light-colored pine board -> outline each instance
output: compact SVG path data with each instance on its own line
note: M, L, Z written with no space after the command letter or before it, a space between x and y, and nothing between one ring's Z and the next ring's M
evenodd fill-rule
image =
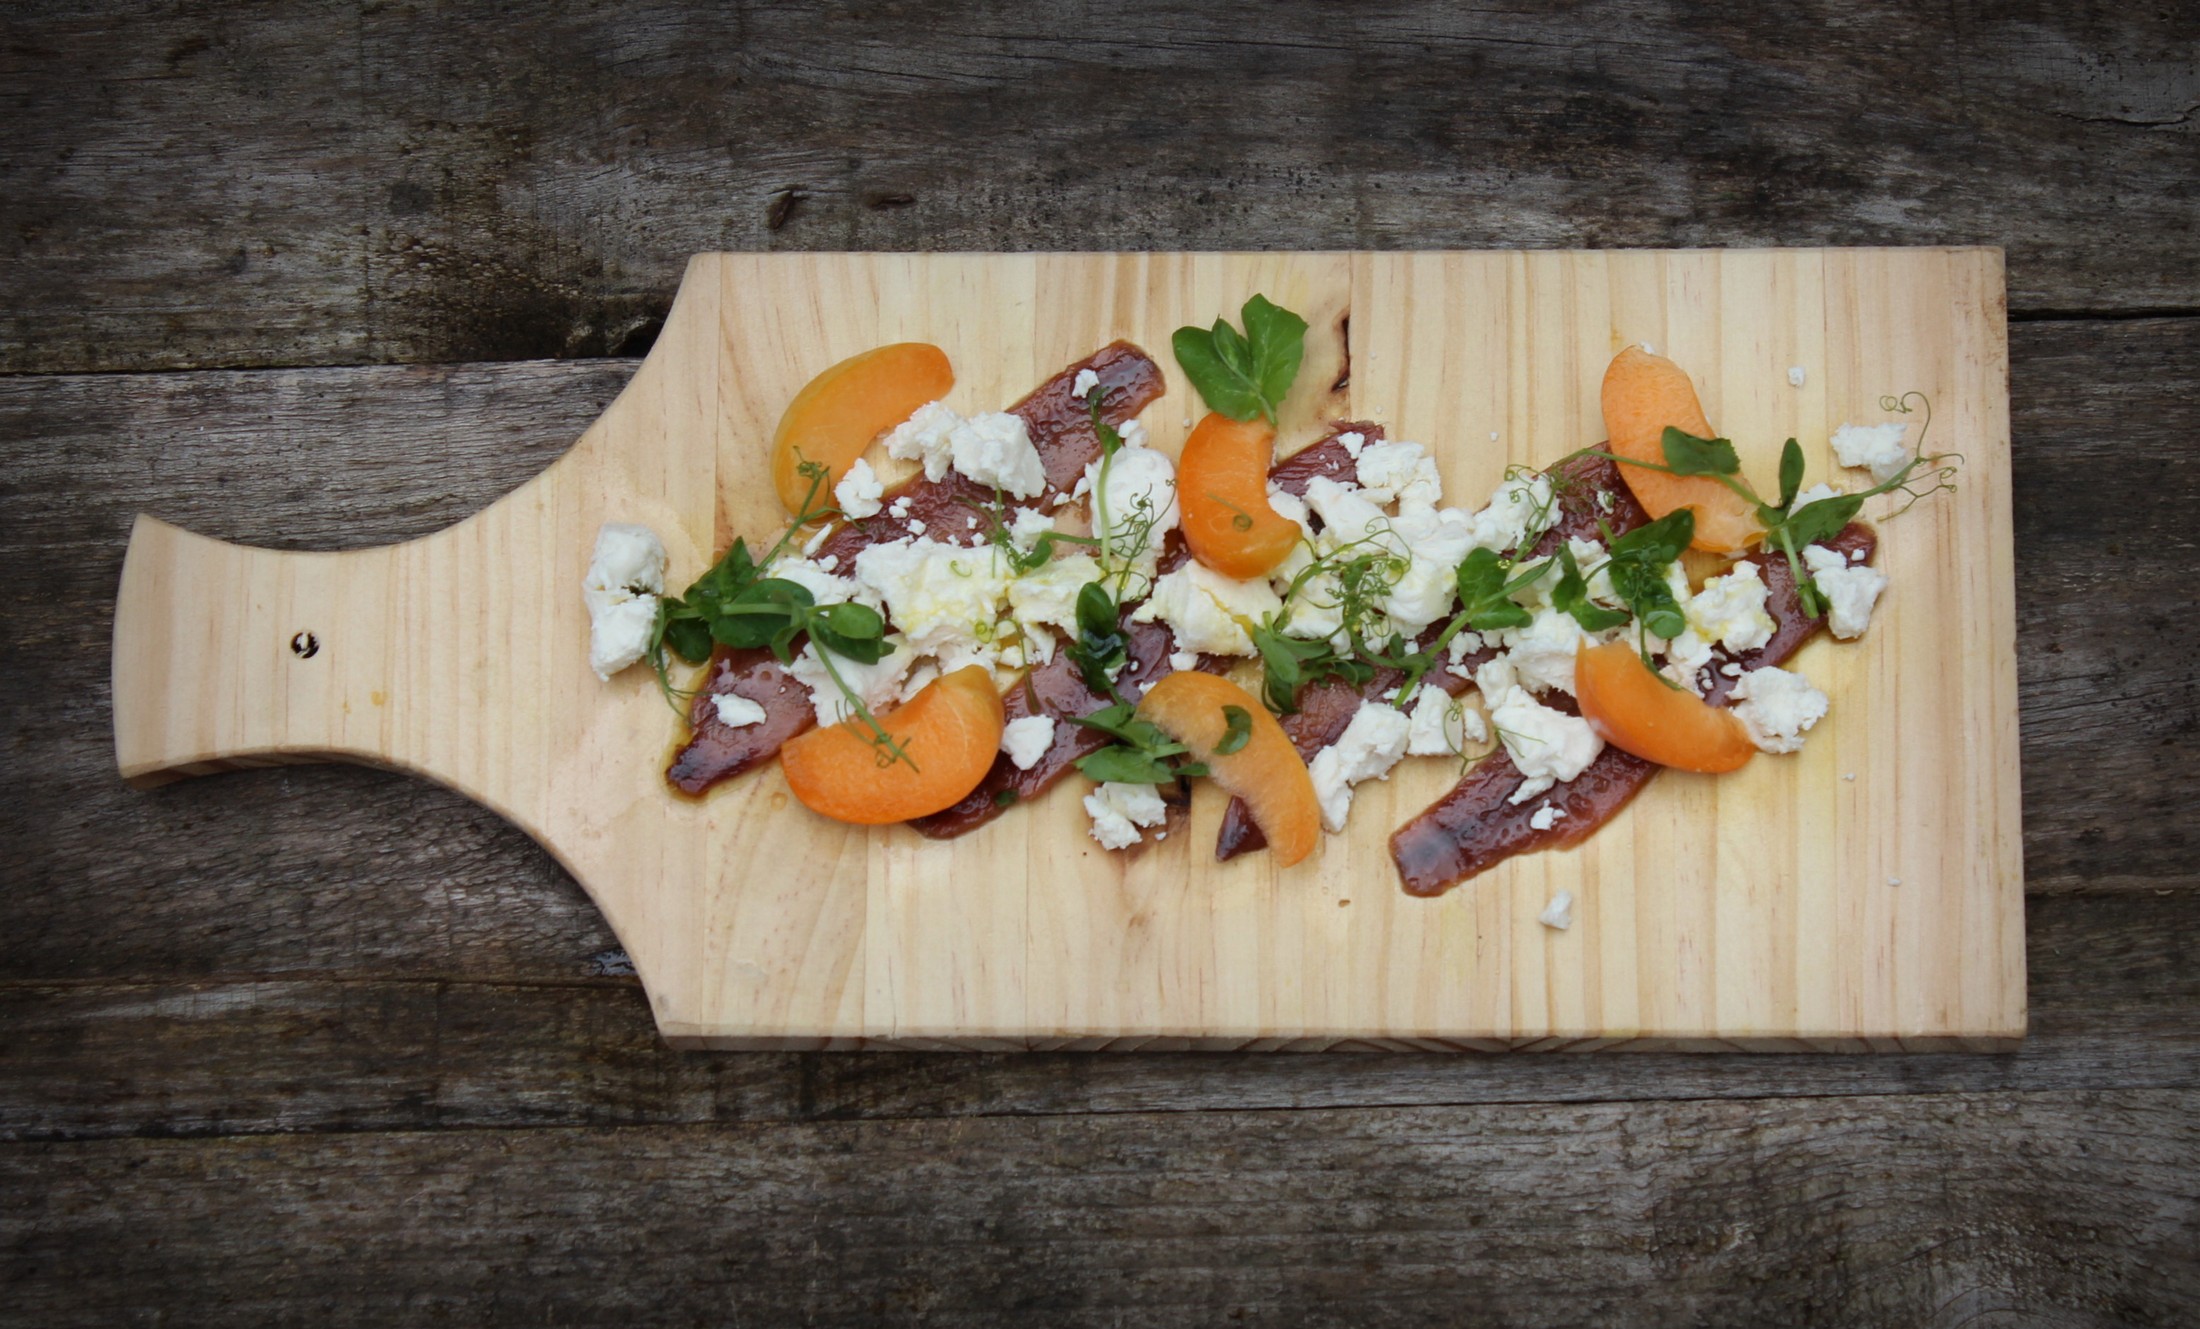
M530 830L586 885L637 964L664 1035L682 1045L733 1047L1996 1047L2022 1036L2024 1012L2005 341L1999 252L1766 250L1735 252L957 256L705 254L692 262L663 335L630 386L563 460L488 510L435 536L386 549L323 555L243 550L141 518L125 567L115 638L116 749L124 774L142 781L272 760L352 759L413 771L463 791ZM1256 290L1309 315L1309 362L1286 413L1286 447L1311 438L1328 416L1373 417L1436 450L1455 501L1473 502L1514 462L1538 466L1601 437L1595 387L1614 348L1646 340L1691 369L1711 417L1762 477L1791 433L1824 470L1834 424L1881 418L1880 396L1918 389L1934 401L1934 444L1966 454L1961 488L1881 528L1893 589L1861 644L1816 643L1798 661L1835 699L1805 752L1716 779L1664 773L1630 811L1578 850L1515 860L1435 902L1404 897L1386 858L1386 834L1448 786L1443 762L1419 760L1360 792L1351 834L1280 876L1265 855L1213 863L1219 796L1202 789L1188 830L1124 858L1086 838L1076 782L956 843L822 822L793 802L774 767L692 802L668 794L657 775L675 724L642 670L601 685L587 669L579 579L602 520L643 520L664 534L682 581L737 534L769 537L779 513L764 475L765 445L784 401L822 366L884 340L931 339L955 359L957 406L996 409L1113 336L1140 341L1169 371L1169 394L1143 417L1158 447L1177 447L1196 403L1165 350L1172 328L1230 311ZM1544 930L1534 916L1557 888L1578 896L1573 930ZM310 660L288 649L301 630L322 644Z

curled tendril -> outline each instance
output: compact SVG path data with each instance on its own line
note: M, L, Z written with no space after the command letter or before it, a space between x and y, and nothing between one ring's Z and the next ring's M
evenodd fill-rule
M1887 394L1879 399L1880 409L1891 413L1910 414L1921 406L1924 414L1917 438L1917 455L1892 482L1871 492L1905 495L1905 501L1883 514L1881 520L1889 520L1901 516L1923 499L1942 491L1957 492L1955 479L1966 458L1957 452L1928 454L1923 446L1933 423L1932 400L1922 391L1912 390L1899 395Z

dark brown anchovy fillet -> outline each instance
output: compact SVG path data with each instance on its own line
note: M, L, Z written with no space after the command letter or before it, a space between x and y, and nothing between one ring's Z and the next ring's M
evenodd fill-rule
M814 726L816 714L808 692L766 650L715 652L704 685L690 703L691 737L675 756L665 776L674 787L692 796L770 760L787 740ZM1022 418L1045 469L1047 488L1033 500L1006 500L1010 509L1039 506L1072 487L1101 449L1086 402L1071 391L1079 371L1092 369L1104 391L1102 416L1118 426L1161 396L1165 385L1158 365L1133 343L1118 341L1056 374L1011 409ZM941 542L970 537L973 544L984 543L982 510L992 502L994 492L952 471L939 482L914 476L885 497L888 507L872 518L839 524L816 551L816 558L838 557L837 570L850 569L862 549L921 533ZM765 707L766 721L736 729L718 722L713 697L729 693L746 697ZM900 516L889 509L902 498L909 504Z
M1515 805L1508 801L1522 783L1521 774L1501 747L1479 763L1454 789L1391 836L1391 853L1408 895L1435 897L1512 855L1578 844L1618 814L1661 767L1608 745L1580 776L1540 797ZM1721 672L1726 665L1738 666L1740 672L1785 662L1825 624L1803 615L1795 579L1782 553L1758 551L1748 556L1768 586L1766 609L1777 625L1765 647L1736 656L1716 647L1704 678L1706 699L1722 705L1738 678ZM1871 528L1853 522L1825 544L1855 561L1870 562L1877 545ZM1530 823L1535 812L1548 803L1565 813L1549 829L1537 830ZM1572 708L1561 694L1547 703Z
M1532 557L1548 556L1566 538L1601 539L1603 528L1620 535L1647 522L1647 515L1621 480L1615 461L1585 452L1561 460L1550 468L1557 504L1553 527L1533 546ZM1397 671L1379 668L1368 682L1359 686L1332 679L1302 691L1298 710L1281 718L1282 726L1303 759L1310 762L1323 749L1337 742L1364 700L1380 696L1398 686L1403 676ZM1233 798L1226 808L1217 838L1216 858L1224 861L1266 845L1243 800ZM1471 686L1471 680L1441 669L1423 678L1455 698ZM1466 656L1461 663L1470 670L1492 658L1495 650L1483 649ZM1416 645L1424 649L1442 629L1434 624ZM1350 476L1350 464L1341 470L1308 470L1308 479L1315 473ZM1343 449L1327 439L1316 448L1334 448L1337 456L1345 456ZM1353 426L1370 432L1371 441L1381 434L1371 426ZM1604 508L1602 494L1611 494L1611 509ZM1304 494L1303 478L1294 492ZM1316 449L1295 455L1293 462Z

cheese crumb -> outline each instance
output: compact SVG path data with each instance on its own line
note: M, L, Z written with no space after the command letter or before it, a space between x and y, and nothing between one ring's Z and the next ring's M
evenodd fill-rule
M606 522L600 529L583 583L583 598L590 616L589 664L602 681L642 659L655 626L668 558L660 538L645 525Z
M1165 622L1183 649L1211 654L1249 656L1256 654L1249 629L1282 611L1282 600L1264 580L1238 581L1194 561L1157 579L1149 598L1131 615L1133 623Z
M1056 733L1056 721L1052 716L1034 715L1011 720L1004 726L1000 749L1018 770L1031 770L1053 745Z
M730 728L742 728L763 722L768 717L765 710L757 701L732 693L721 693L714 696L713 701L716 717L720 724Z
M1846 640L1858 637L1867 629L1877 599L1888 583L1886 575L1871 567L1851 564L1841 552L1814 543L1803 551L1803 557L1813 581L1827 599L1829 628L1836 638Z
M1088 367L1079 370L1073 382L1071 395L1079 399L1086 399L1089 393L1099 386L1099 380L1095 371Z
M1804 386L1806 379L1806 373L1803 366L1790 366L1787 372L1787 380L1792 387L1799 388Z
M1538 922L1544 926L1561 931L1569 929L1572 920L1571 913L1574 898L1570 891L1560 890L1553 895L1546 907L1538 916Z
M1742 560L1729 573L1707 580L1702 591L1689 598L1685 609L1688 623L1704 641L1718 641L1730 652L1738 654L1759 649L1768 642L1777 626L1765 608L1767 588L1754 561Z
M1790 753L1802 748L1805 734L1828 713L1829 699L1803 676L1771 665L1750 671L1733 687L1734 712L1759 750L1774 753Z
M1157 827L1166 821L1167 807L1153 784L1101 783L1082 803L1093 822L1089 833L1106 849L1121 850L1141 842L1139 827Z
M1911 461L1911 453L1903 442L1908 426L1900 421L1869 426L1844 423L1832 435L1831 442L1840 464L1852 468L1869 468L1876 481L1883 482L1891 478Z
M867 460L858 457L833 490L835 501L844 516L853 520L861 520L875 515L880 511L883 486Z
M1529 823L1532 829L1540 831L1551 829L1559 819L1563 818L1568 814L1563 810L1549 803L1537 809L1531 816Z
M1384 778L1406 753L1412 722L1396 708L1374 701L1363 701L1337 742L1317 754L1309 768L1326 830L1334 833L1343 831L1352 801L1352 786L1369 779Z
M1487 732L1480 714L1466 706L1464 700L1451 697L1438 687L1424 687L1413 704L1407 750L1408 755L1456 755L1463 752L1468 742L1480 743L1486 740Z

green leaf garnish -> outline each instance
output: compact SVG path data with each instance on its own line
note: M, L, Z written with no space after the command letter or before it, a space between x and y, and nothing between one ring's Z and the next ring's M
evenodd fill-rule
M1597 605L1588 597L1587 582L1579 568L1570 546L1562 544L1558 550L1563 575L1551 594L1554 607L1570 614L1584 631L1593 633L1620 626L1629 620L1627 611L1608 609Z
M1230 755L1244 748L1249 741L1251 734L1251 717L1249 712L1240 706L1227 705L1222 708L1226 726L1225 732L1214 751L1219 755Z
M1306 320L1256 294L1242 307L1243 334L1220 318L1211 329L1183 326L1172 337L1172 348L1181 367L1209 408L1235 420L1246 421L1259 416L1276 423L1277 412L1303 361Z
M1668 425L1662 432L1662 449L1669 472L1682 476L1716 475L1733 476L1740 472L1739 458L1732 443L1724 438L1700 438Z
M1128 702L1119 702L1087 716L1072 719L1077 724L1103 732L1115 740L1111 745L1077 760L1076 767L1095 781L1143 784L1165 783L1183 776L1207 775L1205 765L1170 761L1190 751L1150 722L1136 718L1133 707Z

